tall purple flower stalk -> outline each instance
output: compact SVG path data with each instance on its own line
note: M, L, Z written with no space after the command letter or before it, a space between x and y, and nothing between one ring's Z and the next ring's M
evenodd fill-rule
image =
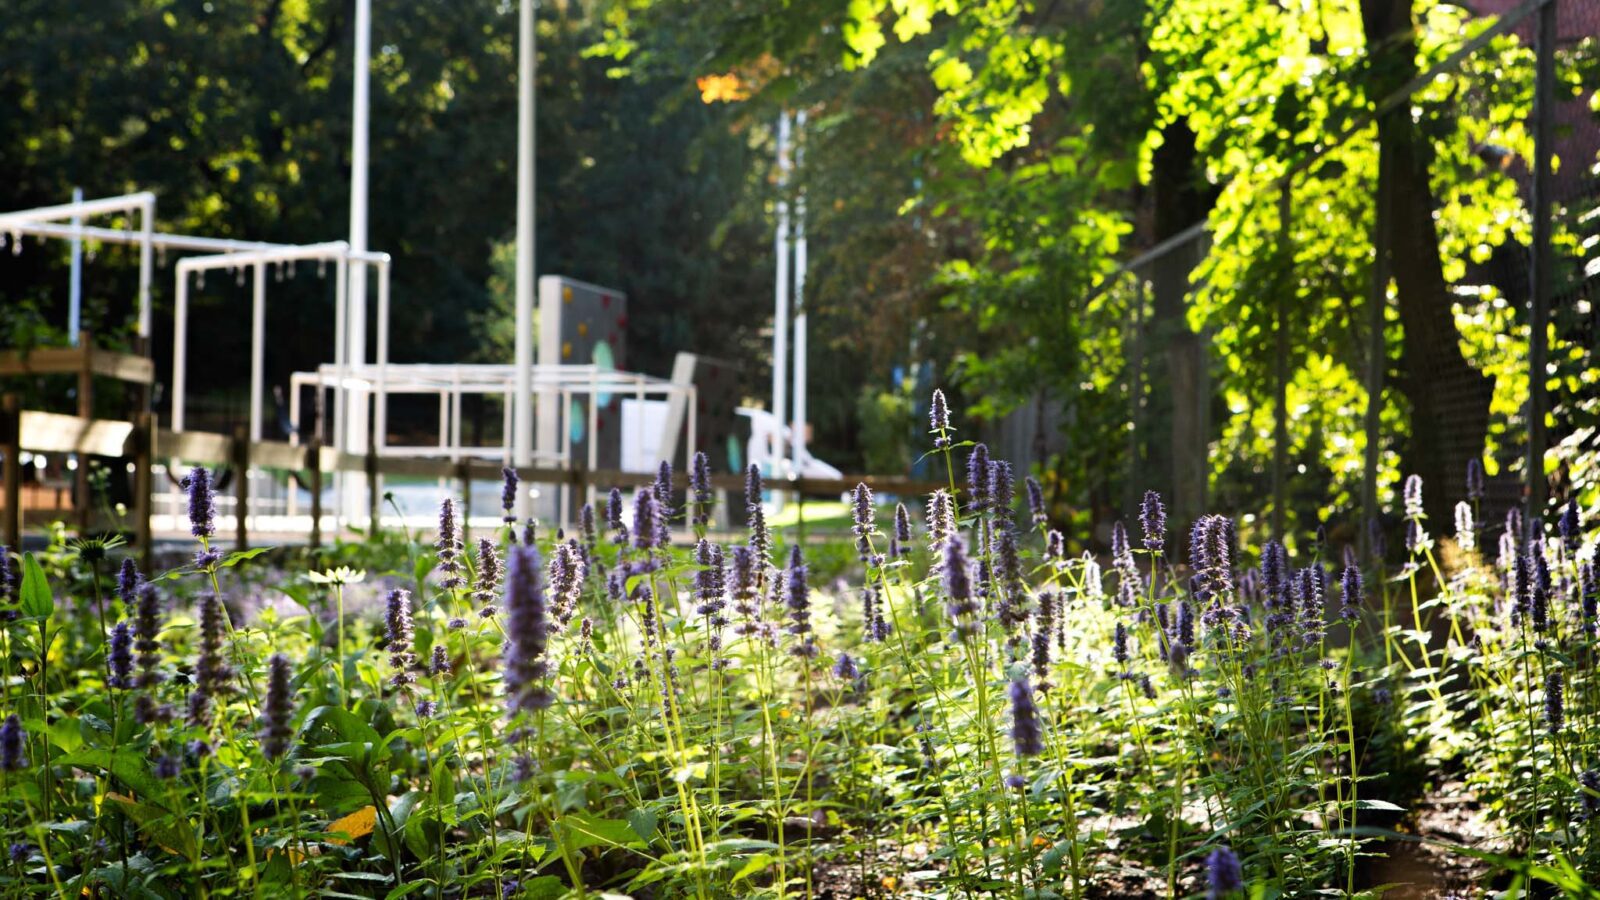
M0 771L14 772L27 767L28 761L24 754L25 732L17 715L12 712L0 726Z
M551 593L553 597L553 611L558 630L566 627L575 613L587 575L581 552L573 540L554 548L551 567Z
M853 520L852 531L855 537L858 555L861 560L867 561L871 555L871 537L876 532L873 496L869 487L863 483L858 483L853 492Z
M139 587L137 609L134 624L134 647L138 672L136 683L139 692L135 702L135 721L142 725L171 719L171 709L158 704L154 695L155 689L165 678L159 670L160 659L158 638L161 627L159 597L153 584L145 583Z
M1552 735L1559 734L1564 726L1565 720L1564 697L1564 676L1560 670L1553 670L1546 675L1544 697L1544 718L1548 732Z
M656 479L652 488L655 495L657 507L657 527L658 533L657 546L664 546L669 542L664 538L670 522L677 514L674 506L673 467L669 461L663 460L659 465Z
M208 541L215 534L215 507L214 488L210 472L203 467L195 466L182 481L182 487L188 491L188 510L192 536Z
M1424 517L1423 494L1423 483L1420 476L1413 474L1406 478L1403 485L1403 500L1406 518L1418 519Z
M930 549L937 553L943 549L956 534L957 528L954 501L948 492L943 488L933 491L926 508L927 525Z
M1206 857L1207 883L1207 900L1221 900L1244 890L1244 878L1241 865L1235 853L1228 846L1219 846Z
M133 668L133 633L127 621L120 621L113 627L108 643L108 652L109 686L116 689L125 690L132 688L135 683L132 672Z
M707 627L707 642L714 669L723 669L728 663L722 655L722 630L728 624L723 612L726 606L726 572L722 547L701 538L696 547L696 562L700 567L695 574L696 613L705 618Z
M1054 630L1057 611L1057 596L1053 592L1045 591L1039 594L1034 614L1033 629L1031 637L1032 665L1036 689L1045 693L1053 687L1048 678L1051 659L1051 638Z
M883 643L891 632L883 612L885 600L871 584L863 585L861 592L863 623L863 636L866 641L872 643Z
M1480 460L1475 458L1468 461L1466 472L1466 494L1468 499L1475 502L1481 501L1484 495L1484 471Z
M613 542L617 544L626 544L629 539L629 532L623 518L624 506L623 496L620 488L614 487L609 491L606 508L607 522L613 536Z
M904 503L897 503L895 511L894 528L890 546L890 557L897 558L911 554L912 530L910 514Z
M1231 555L1232 521L1221 515L1206 515L1197 520L1191 532L1191 565L1203 590L1210 594L1221 594L1232 589L1232 570Z
M1045 749L1042 729L1033 690L1026 679L1016 679L1011 682L1008 689L1012 711L1012 726L1011 731L1016 755L1021 757L1039 756Z
M289 658L281 653L274 653L269 659L265 696L261 707L259 739L263 756L269 760L276 760L287 753L292 733L291 723L294 712L294 702L291 690L292 669Z
M1048 513L1042 487L1039 481L1030 474L1025 480L1025 492L1032 524L1036 527L1042 528L1048 523Z
M494 541L488 538L480 538L478 544L476 580L473 593L474 599L483 604L479 613L487 618L497 612L493 603L498 593L502 574L502 566L497 546Z
M662 530L659 522L660 514L656 490L652 488L638 490L635 496L633 527L633 536L634 546L639 549L649 550L659 546L659 538Z
M973 593L971 567L967 558L965 545L959 535L953 535L943 543L943 555L941 563L941 579L947 602L946 611L954 626L955 632L953 636L956 640L978 634L982 626L975 620L979 609Z
M807 570L800 547L796 544L790 547L790 557L785 579L785 602L788 609L790 622L788 632L797 637L797 644L793 650L794 655L805 657L815 657L817 650L811 635L809 587L807 581Z
M428 666L428 674L432 677L448 677L452 671L452 666L448 652L444 644L436 642L432 649Z
M1558 531L1564 542L1569 553L1576 553L1581 546L1583 535L1581 514L1575 498L1569 500L1558 520Z
M1472 505L1466 501L1457 502L1455 509L1456 540L1462 550L1469 553L1476 549L1476 528L1473 515Z
M691 463L690 474L690 486L692 494L692 524L700 529L710 524L714 499L711 480L711 469L709 457L702 451L695 453Z
M1166 511L1161 497L1158 492L1151 490L1144 494L1140 514L1143 544L1146 550L1159 554L1163 552L1166 529Z
M994 514L1009 523L1012 515L1011 507L1014 501L1014 473L1010 463L1003 460L995 460L990 463L989 470L988 499Z
M195 668L195 682L189 696L188 721L190 725L209 727L214 699L228 694L233 670L224 660L222 651L225 631L225 616L221 600L216 594L208 593L201 598L200 607L199 651Z
M988 507L990 499L990 455L987 446L981 442L974 445L968 456L967 465L967 481L972 510L980 511Z
M756 559L749 546L734 546L731 552L731 587L734 610L741 620L735 630L737 634L745 635L754 634L757 627L760 594L757 582Z
M591 569L603 574L603 568L600 563L597 550L598 535L596 527L594 509L591 504L585 503L578 510L578 528L586 565Z
M508 713L513 716L520 711L530 712L547 707L554 701L546 682L550 664L546 656L549 633L548 605L542 582L540 559L537 550L531 547L515 547L509 552L505 595L506 617L506 649L504 658Z
M764 584L767 568L771 561L772 548L771 535L765 522L765 510L762 500L763 484L759 467L752 462L746 470L745 496L749 536L749 547L755 558L757 581L758 585Z
M951 429L949 421L949 413L944 394L941 389L935 389L931 397L929 413L930 419L930 431L934 436L934 449L939 450L947 449L950 445L948 433Z
M6 546L0 543L0 606L6 606L15 599L15 578L11 561L10 549Z
M503 514L503 521L508 525L514 525L516 521L515 509L519 486L519 476L516 470L510 466L502 468L503 482L501 501Z
M387 595L385 616L386 636L385 646L390 655L389 660L395 671L390 681L395 687L404 689L415 682L415 676L412 670L415 664L413 620L409 593L401 589L393 589Z
M1359 569L1353 566L1347 566L1342 574L1341 585L1342 604L1340 612L1341 618L1352 623L1359 619L1361 606L1363 602L1363 590L1362 577Z
M125 611L133 610L137 602L138 590L143 578L131 557L123 558L119 571L117 587L118 596ZM4 588L0 588L0 603L4 598ZM0 570L0 580L3 580L4 572ZM0 548L0 555L3 555L3 548Z
M439 563L438 568L445 576L440 585L443 590L452 590L462 587L464 583L460 558L462 543L457 523L454 499L446 498L441 505L439 517L439 525L436 546Z

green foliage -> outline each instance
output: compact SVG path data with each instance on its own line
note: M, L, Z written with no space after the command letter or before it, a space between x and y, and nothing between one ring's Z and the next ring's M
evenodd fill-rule
M811 592L782 564L797 533L785 533L746 581L709 579L688 534L658 548L576 532L574 544L550 545L539 648L526 640L530 593L496 586L482 555L455 551L459 537L389 533L316 560L255 552L208 556L151 578L161 606L130 685L109 679L108 624L141 619L112 594L102 547L25 554L0 636L6 666L0 713L17 713L24 757L0 782L0 813L16 846L0 873L7 894L394 896L414 894L789 896L818 892L1084 897L1126 890L1188 897L1205 886L1199 860L1224 845L1240 855L1250 897L1376 891L1361 859L1393 850L1420 785L1459 770L1515 853L1471 854L1485 884L1499 872L1583 893L1598 869L1580 779L1595 752L1593 696L1579 662L1594 652L1592 583L1577 568L1595 552L1592 527L1512 549L1495 568L1480 550L1490 532L1466 518L1454 541L1421 536L1411 551L1367 564L1368 600L1328 585L1319 570L1338 547L1320 545L1305 569L1247 573L1262 555L1233 539L1231 522L1208 516L1193 565L1124 544L1110 564L1057 551L1062 538L1004 508L959 504L951 534L934 527L888 558L885 528L863 527L864 555L850 543L801 540ZM1562 586L1560 621L1529 606L1508 620L1505 574L1544 564ZM143 712L194 697L209 652L225 661L212 714L168 719ZM507 714L504 699L530 671L554 693L555 704ZM219 589L234 602L228 621L198 629L188 601ZM371 601L395 586L414 627L379 631ZM263 695L268 653L292 659L287 705ZM265 756L259 730L274 715L286 715L292 744L283 758ZM1564 723L1548 714L1548 672L1568 678ZM1019 559L984 536L1022 530ZM498 527L478 534L508 555L518 538ZM545 667L524 671L504 664L509 654L537 653ZM294 601L242 602L266 591Z
M912 440L919 435L917 415L909 384L901 384L888 391L865 384L857 397L857 415L862 424L861 444L863 460L867 471L878 473L901 473L909 471L913 459Z

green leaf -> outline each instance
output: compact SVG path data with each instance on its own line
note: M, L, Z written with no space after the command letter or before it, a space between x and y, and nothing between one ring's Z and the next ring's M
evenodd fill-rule
M80 748L84 744L80 721L71 717L62 719L50 724L48 728L49 738L52 744L64 751L70 753Z
M20 604L23 614L30 617L46 618L54 613L55 607L46 576L32 553L25 553L23 561L23 577L20 589Z
M320 738L338 738L344 742L377 746L382 743L382 737L366 721L342 708L333 706L320 706L308 713L302 730L302 740L314 746L334 742Z
M154 776L144 759L134 751L120 750L115 754L103 749L80 749L56 760L56 764L86 769L96 769L112 775L127 789L136 795L148 798L163 796L166 792L166 785Z
M1388 801L1372 799L1362 799L1358 800L1357 807L1361 809L1368 809L1388 811L1405 812L1404 808Z
M569 850L578 850L593 846L623 847L633 844L638 844L640 840L635 830L628 821L599 818L585 812L573 812L556 819L555 826L563 832L563 840Z
M630 826L640 839L646 842L650 841L656 832L659 820L658 815L652 810L640 808L630 810L627 814L627 820Z
M527 900L556 900L566 894L566 887L558 876L541 876L523 882L518 896Z
M736 882L765 870L777 859L768 853L758 853L750 858L730 880Z
M243 562L250 560L272 549L271 547L258 547L245 550L236 550L226 555L219 564L221 568L232 568Z
M199 850L193 829L185 820L170 813L164 808L115 793L108 793L105 798L127 814L153 842L169 852L192 860Z

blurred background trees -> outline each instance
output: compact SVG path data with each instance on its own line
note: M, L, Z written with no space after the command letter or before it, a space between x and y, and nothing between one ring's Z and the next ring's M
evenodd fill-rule
M1402 111L1372 120L1375 103L1491 25L1489 11L1429 0L1309 0L1291 3L956 0L554 0L540 11L538 268L621 288L631 296L630 366L662 374L679 348L740 361L753 400L765 395L772 284L773 125L781 109L807 112L800 169L808 213L813 449L847 468L912 465L920 454L926 388L943 383L987 424L983 435L1046 469L1061 516L1105 521L1147 486L1172 495L1180 518L1208 505L1258 511L1273 457L1277 322L1286 334L1290 517L1303 525L1359 507L1379 146L1389 147L1396 173L1388 201L1393 256L1380 467L1385 496L1404 471L1427 475L1441 511L1461 493L1465 460L1480 448L1492 476L1515 482L1525 393L1528 120L1533 66L1528 28L1497 38L1419 89ZM92 196L141 187L159 192L163 225L214 234L304 242L341 236L347 210L350 8L348 0L17 0L0 23L0 89L13 103L0 122L1 208L60 202L79 184ZM371 246L394 253L398 361L508 358L509 254L515 174L514 3L429 1L380 5L374 21ZM1561 50L1570 223L1593 205L1595 49L1593 0L1565 0ZM290 286L300 302L273 306L269 365L276 380L326 357L332 290L301 271ZM1594 385L1591 308L1574 302L1555 324L1560 439L1579 432ZM40 331L27 309L65 308L64 249L4 259L8 340ZM244 328L225 327L244 298L213 290L197 312L221 390L243 382ZM131 303L131 266L109 247L88 271L93 326L124 328ZM1582 285L1585 232L1576 223L1562 231L1561 255ZM1123 280L1117 266L1164 241L1180 245ZM1293 169L1286 222L1274 182Z

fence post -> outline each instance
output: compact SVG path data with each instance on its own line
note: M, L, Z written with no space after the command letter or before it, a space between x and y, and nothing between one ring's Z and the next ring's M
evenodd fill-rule
M21 554L21 528L22 524L21 489L20 397L13 393L6 393L0 400L0 452L4 453L3 468L3 490L5 506L3 535L6 544L14 552Z
M1284 508L1285 503L1288 435L1287 422L1288 345L1288 321L1289 293L1293 287L1293 256L1291 240L1291 203L1292 175L1285 175L1281 181L1278 206L1279 224L1279 251L1291 273L1279 273L1282 280L1276 297L1274 332L1275 343L1274 356L1275 383L1274 444L1271 477L1272 503L1272 532L1274 537L1282 542L1284 535Z
M247 426L236 426L233 431L231 453L235 476L236 514L236 550L249 550L247 523L249 508L249 479L250 451L249 432Z
M462 543L464 547L470 547L471 489L471 468L469 460L463 459L456 462L456 476L460 484L461 502L461 521L460 526Z
M379 526L379 512L380 500L378 476L378 459L375 445L369 440L364 465L369 497L369 516L368 537L374 537L378 534Z
M1556 38L1556 0L1546 0L1539 9L1536 42L1536 65L1533 108L1534 163L1531 195L1532 241L1530 258L1529 431L1527 467L1528 489L1527 521L1536 529L1545 512L1547 487L1544 466L1547 438L1545 417L1548 409L1547 384L1549 303L1552 289L1552 132L1555 89L1554 53Z
M81 352L78 375L77 400L78 416L86 421L92 419L94 414L92 357L93 353L93 336L89 330L79 330L78 345ZM81 536L86 536L91 527L93 515L93 503L89 495L89 460L86 454L76 453L78 465L74 474L75 516Z
M310 509L311 517L309 544L312 550L320 548L321 540L321 533L323 474L321 470L321 434L314 431L308 443L306 454L307 465L309 470L311 501Z
M153 570L153 554L151 518L153 511L153 487L152 464L155 447L155 417L149 410L142 410L135 415L135 427L132 437L134 444L134 473L132 489L135 541L139 549L141 570L148 572Z

